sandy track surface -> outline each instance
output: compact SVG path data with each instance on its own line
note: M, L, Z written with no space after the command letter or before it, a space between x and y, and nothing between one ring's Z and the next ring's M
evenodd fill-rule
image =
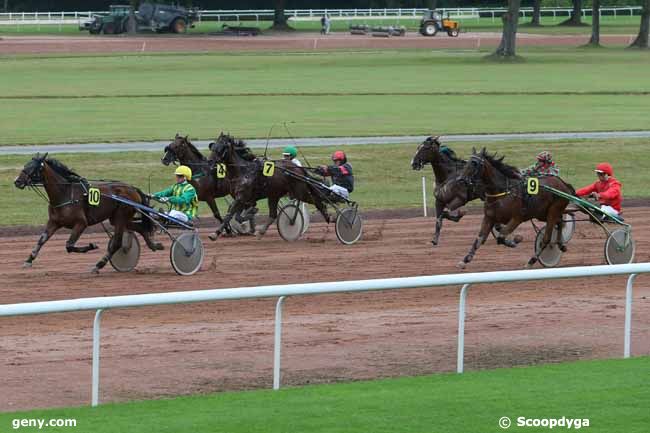
M475 49L487 46L496 46L500 41L500 33L464 33L457 38L451 38L445 35L429 38L414 34L403 37L380 38L376 37L341 34L322 36L311 34L297 33L292 35L279 35L248 37L187 36L181 37L166 36L148 37L107 36L87 37L27 36L7 36L0 39L0 54L61 53L158 52L198 52L221 51L256 51L273 50L302 51L348 49L400 49L404 48L459 49ZM540 46L544 45L571 46L578 46L588 42L589 36L557 36L526 34L520 33L517 42L519 46ZM601 44L620 44L631 43L629 35L601 35Z
M144 252L136 272L121 275L110 268L93 277L88 271L101 254L71 255L64 253L65 234L58 235L45 247L32 269L24 270L20 265L36 241L36 236L2 237L4 247L0 253L0 300L1 304L85 297L290 283L456 273L455 263L465 254L478 229L480 215L467 215L459 224L445 223L439 247L431 248L432 218L374 219L366 221L364 241L348 248L338 243L332 229L322 223L312 225L305 239L290 244L282 241L273 229L265 239L240 238L208 243L203 270L192 277L177 277L171 269L167 252ZM114 401L271 386L274 299L263 299L106 311L102 322L101 401ZM293 385L454 371L459 286L372 293L292 297L285 304L283 347L283 385ZM466 370L547 362L622 356L625 277L618 277L475 286L470 290L466 330ZM85 404L90 400L92 312L0 319L0 411ZM468 271L521 269L532 250L533 230L527 225L520 230L526 240L516 249L506 249L489 240L479 251ZM581 222L561 266L603 264L604 237L599 228ZM633 318L632 354L650 354L650 277L637 278ZM634 226L638 261L648 261L650 253L648 207L626 209L626 217ZM95 241L106 247L105 236L91 233L81 241Z

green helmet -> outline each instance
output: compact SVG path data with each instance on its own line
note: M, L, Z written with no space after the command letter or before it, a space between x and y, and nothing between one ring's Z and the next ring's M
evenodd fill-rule
M295 147L291 146L288 146L283 149L283 155L288 155L292 158L295 158L297 155L297 150Z

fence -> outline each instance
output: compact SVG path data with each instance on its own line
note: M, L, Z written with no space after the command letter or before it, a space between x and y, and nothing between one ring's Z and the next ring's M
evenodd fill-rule
M419 19L427 9L418 8L384 8L380 9L286 9L285 14L289 19L298 20L316 20L326 14L335 20L366 20L391 18L402 19ZM108 14L108 11L80 11L75 12L18 12L0 13L0 25L24 25L31 24L46 25L79 24L90 19L96 14ZM258 10L201 10L197 11L199 21L209 21L272 20L274 15L274 9L262 9ZM502 15L507 9L503 8L443 8L438 10L456 19L463 20L473 19L478 20L482 17L490 17L494 20ZM642 8L638 6L623 6L619 7L601 7L601 15L610 15L614 16L639 14ZM572 8L541 8L542 16L570 16ZM533 8L520 8L520 13L522 17L532 16ZM582 10L583 16L591 16L591 8Z
M280 386L281 336L282 330L282 308L284 300L289 296L358 292L458 285L463 285L460 293L458 326L457 373L463 373L465 310L466 299L471 285L482 283L503 283L508 282L616 275L629 275L626 288L624 338L624 358L630 357L630 347L633 282L637 274L650 273L650 263L607 266L587 266L567 268L456 274L399 278L320 283L266 286L135 295L103 297L4 305L0 305L0 317L78 311L96 310L93 328L92 379L91 404L95 407L99 402L100 327L102 313L108 309L227 300L278 297L275 314L273 388L277 390Z

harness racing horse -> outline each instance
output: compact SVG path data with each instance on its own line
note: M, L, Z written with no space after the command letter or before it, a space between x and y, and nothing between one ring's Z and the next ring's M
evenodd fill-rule
M32 252L24 263L24 267L31 267L41 248L54 233L62 227L71 229L71 234L66 243L66 252L71 253L84 253L99 248L93 243L78 248L75 244L87 227L100 223L108 219L114 227L114 233L109 242L106 255L92 269L92 273L98 273L118 250L122 245L122 236L125 230L134 230L142 235L149 248L155 251L163 249L162 244L153 242L152 237L154 229L152 222L145 218L137 222L133 221L136 210L110 199L109 195L117 195L148 206L148 197L138 188L116 181L105 181L95 182L91 185L83 178L54 158L47 158L47 152L44 156L36 155L26 164L14 183L17 188L22 189L26 187L35 188L42 185L46 192L49 203L48 210L49 218L45 229ZM97 188L100 193L95 195L95 205L89 203L90 193L92 188Z
M196 189L198 199L208 204L215 218L220 223L224 223L216 203L216 198L224 197L230 194L230 182L226 179L218 179L211 169L211 164L195 146L189 141L188 136L182 136L176 134L174 141L164 148L165 152L161 161L165 165L178 162L182 165L186 165L192 169L192 179L190 182ZM250 233L254 233L255 227L255 215L258 209L254 208L252 209L247 209L242 213L238 213L235 217L240 224L246 221L249 221ZM228 224L224 230L229 234L233 234L232 228Z
M516 168L503 162L504 157L498 158L494 155L489 155L484 147L479 154L474 150L463 172L463 178L471 185L475 186L480 184L484 188L486 198L484 208L484 216L479 234L473 243L468 253L458 265L462 269L472 260L477 250L485 241L496 223L504 224L497 236L497 244L506 244L506 237L516 229L521 223L534 218L546 222L546 226L540 250L541 252L550 242L554 227L558 227L557 242L561 251L567 251L563 244L561 233L563 222L562 215L569 201L546 190L542 186L549 186L575 196L574 188L556 176L547 176L538 178L539 186L535 195L526 196L526 183ZM529 260L527 266L532 266L538 259L537 255L533 255Z
M440 146L439 137L432 136L427 138L419 145L411 162L412 169L421 170L425 164L432 164L435 180L434 196L435 200L436 222L435 233L431 241L434 246L438 244L443 221L445 218L457 223L465 213L459 208L468 202L479 198L484 200L484 193L469 189L462 178L459 178L467 162L457 157L454 151L445 146ZM451 213L458 209L457 214Z
M278 203L280 198L287 195L294 199L315 205L328 223L330 219L326 205L312 185L297 178L307 175L306 170L286 160L274 161L266 161L255 156L243 141L235 139L227 134L221 133L215 143L210 144L211 154L209 160L218 168L217 164L223 164L226 170L225 177L230 181L231 189L231 194L234 199L222 224L215 233L209 236L211 240L216 240L233 216L244 209L255 206L257 200L268 198L269 219L257 233L258 238L264 235L270 225L277 219ZM265 163L275 163L273 173L267 176L263 173Z

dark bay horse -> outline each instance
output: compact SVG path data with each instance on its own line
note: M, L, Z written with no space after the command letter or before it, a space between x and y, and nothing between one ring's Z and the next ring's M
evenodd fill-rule
M138 222L133 221L136 210L112 200L104 195L117 195L148 206L148 197L140 190L124 183L113 181L89 182L55 159L37 155L26 164L14 183L19 189L43 185L49 202L48 210L49 218L45 229L32 252L24 263L24 267L30 267L44 244L61 226L72 230L66 245L67 253L84 253L99 248L93 243L77 248L76 243L87 227L108 220L114 227L114 233L109 242L106 255L92 269L93 274L99 272L122 245L122 235L125 230L133 230L141 234L151 250L163 249L161 244L153 242L152 236L154 228L152 222L145 218ZM91 194L97 200L94 205L90 203ZM94 188L99 189L99 195L95 193Z
M255 206L257 200L268 198L269 219L257 233L258 237L264 236L269 226L277 219L278 203L280 198L287 195L294 199L315 205L328 223L330 218L324 201L309 183L302 181L291 175L307 176L306 170L286 160L273 161L275 168L271 176L265 176L263 172L265 160L256 157L243 141L236 139L222 132L215 142L210 145L211 153L209 160L214 164L224 164L226 168L226 178L231 182L231 194L234 200L230 207L222 225L209 239L216 240L233 216L244 209Z
M534 219L546 222L546 226L543 239L542 250L550 243L553 230L556 226L560 234L563 223L562 215L570 201L553 194L542 187L546 185L575 196L574 188L556 176L539 177L539 184L538 193L530 196L526 191L526 181L520 174L518 169L503 162L503 157L497 159L495 155L489 155L484 147L481 152L474 151L465 168L463 175L464 180L474 186L481 185L485 192L484 216L479 234L473 243L468 253L458 265L462 269L471 261L477 250L485 241L496 223L504 224L497 237L497 243L506 244L506 237L516 229L522 222ZM534 254L528 261L529 268L539 259ZM561 236L557 235L560 250L565 251L566 247L562 243Z
M435 200L436 221L435 232L431 241L434 246L438 244L443 221L446 218L457 223L465 213L459 208L468 202L479 198L484 200L484 192L468 188L465 182L459 176L465 168L466 161L457 157L454 151L439 142L439 137L432 136L427 138L419 145L411 162L412 169L421 170L425 164L432 164L435 180L434 196ZM456 214L452 213L457 210Z

